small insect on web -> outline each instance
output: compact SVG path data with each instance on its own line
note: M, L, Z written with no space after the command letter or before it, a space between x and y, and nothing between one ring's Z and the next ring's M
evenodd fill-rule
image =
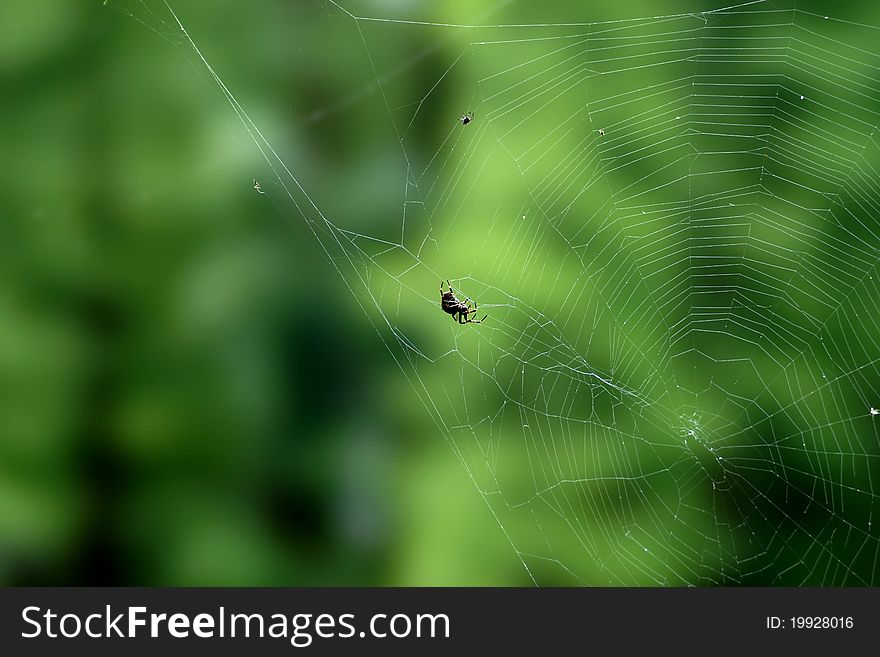
M255 179L253 179L253 189L257 191L258 193L263 194L265 193L263 189L262 188L261 183Z
M466 126L467 125L474 120L474 112L468 112L463 114L459 117L459 121L462 125Z
M443 311L451 315L454 320L457 318L458 323L462 324L469 323L481 323L487 318L487 314L480 320L471 319L470 315L477 312L477 304L467 297L464 302L460 301L455 295L451 284L447 281L448 290L444 292L443 285L443 280L440 284L441 307ZM469 303L473 303L473 308L470 307Z

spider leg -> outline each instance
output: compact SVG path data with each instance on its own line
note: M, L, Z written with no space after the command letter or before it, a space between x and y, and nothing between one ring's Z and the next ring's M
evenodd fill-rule
M474 309L469 309L468 314L466 318L466 323L480 323L487 318L486 314L481 320L470 319L469 315L477 312L477 304L478 303L474 302Z

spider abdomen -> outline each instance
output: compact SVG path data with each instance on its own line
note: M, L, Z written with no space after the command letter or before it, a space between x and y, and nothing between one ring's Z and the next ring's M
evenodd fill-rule
M441 307L446 313L453 314L460 312L461 308L466 306L456 298L452 291L449 291L441 294Z

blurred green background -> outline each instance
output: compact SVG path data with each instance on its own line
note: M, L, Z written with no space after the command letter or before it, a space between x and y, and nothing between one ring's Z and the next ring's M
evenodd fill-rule
M478 90L473 81L542 55L542 45L475 53L467 44L487 34L356 22L327 2L203 0L172 4L196 43L308 193L286 195L287 176L277 177L160 3L13 2L0 6L0 167L0 584L218 585L508 585L594 583L872 583L878 531L873 526L876 435L869 424L848 426L795 455L805 463L754 446L803 438L802 420L823 428L854 417L875 381L873 369L855 390L829 392L816 415L767 419L750 415L734 458L770 460L759 476L722 501L715 497L714 475L679 471L682 432L731 433L730 382L744 378L736 399L755 399L767 415L812 393L784 376L773 389L759 373L720 371L689 354L678 364L650 351L657 324L627 338L642 349L613 347L604 322L535 328L535 316L561 317L583 268L551 250L538 262L507 259L508 237L486 244L492 218L532 214L528 194L506 188L508 172L479 149L500 142L479 120L496 112L495 130L510 130L510 148L525 150L567 115L565 101L544 111L532 128L518 128L488 85ZM355 14L457 23L583 22L702 11L716 6L695 2L543 3L466 1L426 3L363 0L342 4ZM523 381L517 399L544 397L544 418L497 420L507 354L518 354L546 372L571 359L565 349L542 351L532 339L564 344L649 397L667 376L680 376L679 392L645 408L579 374L578 391L593 390L591 399L555 399L544 378ZM637 476L634 489L578 489L559 506L533 504L534 496L554 480L536 481L530 447L515 448L503 467L487 461L496 427L514 436L525 425L547 428L542 440L565 436L560 445L600 444L595 470ZM437 251L420 252L414 281L402 278L413 260L373 244L347 243L307 207L308 224L295 207L312 200L339 228L388 240L400 240L402 212L414 170L426 172L421 189L455 180L456 203L475 202L481 220L435 214L436 231L403 236L414 254L425 237L448 239ZM439 277L460 280L497 323L485 333L457 329L433 307ZM441 360L414 364L392 327L439 360L450 348L479 366L472 370ZM817 503L816 523L801 520L814 507L782 499L777 479L809 471L791 487ZM880 24L880 10L844 0L833 7L838 17ZM613 448L614 432L634 433L668 429L642 448ZM841 373L872 361L875 346L860 338ZM598 433L577 437L552 415L562 413ZM470 133L450 132L469 108L478 112ZM700 353L718 356L731 346L710 336ZM609 312L637 316L639 307L623 301ZM481 181L472 198L455 165L461 162L465 179ZM568 465L585 479L585 463L568 454ZM660 483L646 475L654 464L667 475ZM705 472L708 457L686 449ZM849 321L832 339L845 346ZM555 477L563 480L570 469L556 461ZM760 568L748 565L750 548L760 556ZM582 199L591 212L603 208L597 199ZM558 226L574 245L576 229ZM646 531L633 545L634 526Z

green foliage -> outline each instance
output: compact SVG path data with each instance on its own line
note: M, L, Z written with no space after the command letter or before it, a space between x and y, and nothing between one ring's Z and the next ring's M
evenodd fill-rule
M869 408L878 398L876 163L880 90L874 30L787 7L759 5L712 15L700 2L628 2L584 9L583 2L439 3L396 8L379 2L173 2L192 43L163 3L6 3L0 10L0 68L5 102L0 108L4 189L0 233L0 579L5 584L686 584L876 584L877 433ZM490 316L484 325L460 327L438 309L437 285L445 278ZM875 8L843 1L833 8L839 18L880 25ZM223 81L236 108L205 67L193 42ZM545 27L460 28L447 25L503 24ZM266 148L275 148L295 181Z

